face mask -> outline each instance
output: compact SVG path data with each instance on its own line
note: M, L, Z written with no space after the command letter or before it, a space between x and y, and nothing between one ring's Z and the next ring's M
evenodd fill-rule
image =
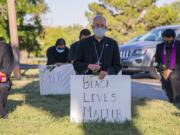
M65 49L63 48L57 48L56 46L56 51L59 53L63 53Z
M95 34L95 36L102 38L105 34L106 30L105 28L94 28L93 30Z
M173 40L171 41L164 41L167 46L172 46L174 41Z

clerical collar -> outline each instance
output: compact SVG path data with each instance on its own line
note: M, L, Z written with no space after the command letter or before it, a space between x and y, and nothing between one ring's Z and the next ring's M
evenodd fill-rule
M97 39L94 34L94 39L98 42L100 42L104 40L105 36L101 39Z

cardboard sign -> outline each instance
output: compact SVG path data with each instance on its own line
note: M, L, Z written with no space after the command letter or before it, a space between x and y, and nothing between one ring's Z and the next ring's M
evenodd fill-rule
M100 80L99 81L98 76L80 76L73 75L71 78L71 114L70 112L72 122L99 122L103 121L110 122L123 122L127 120L131 120L131 81L130 76L125 76L119 75L107 76L104 80Z
M75 75L75 72L73 67L72 64L65 64L67 65L58 66L60 67L55 66L51 66L41 65L39 67L40 75L39 73L40 83L40 94L42 95L46 95L63 94L70 94L70 77L71 75Z

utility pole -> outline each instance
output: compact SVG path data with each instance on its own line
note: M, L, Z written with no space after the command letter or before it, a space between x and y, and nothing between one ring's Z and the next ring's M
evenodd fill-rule
M9 25L10 35L11 44L13 51L15 64L14 62L14 77L18 79L21 78L20 67L20 60L19 45L18 34L17 29L16 16L15 1L16 0L7 0L8 14Z

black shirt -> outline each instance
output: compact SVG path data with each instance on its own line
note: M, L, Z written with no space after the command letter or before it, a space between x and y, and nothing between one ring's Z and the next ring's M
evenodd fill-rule
M166 62L166 67L169 68L170 68L171 56L172 50L172 46L166 46L166 56L165 54Z
M109 75L110 74L118 74L121 68L120 61L120 57L119 52L118 45L116 41L108 37L104 37L101 41L97 41L94 36L92 36L80 42L77 53L76 58L73 64L76 71L77 72L81 74L94 74L89 70L88 69L88 65L91 64L97 64L99 58L99 60L101 68L100 70L107 71Z
M74 61L77 53L78 47L80 43L80 41L76 41L78 42L73 43L71 46L69 54L69 61Z
M158 44L156 48L156 53L155 55L156 61L158 64L162 64L162 51L165 51L163 50L164 48L164 42L159 44ZM177 70L180 71L180 41L176 40L175 43L176 41L176 52L175 65L175 69L173 70ZM170 67L170 61L171 57L172 47L168 48L170 47L166 47L166 66ZM161 71L159 68L158 71Z
M12 49L10 45L6 45L6 44L0 41L0 72L4 72L8 77L11 75L14 65L14 58Z
M64 63L68 62L68 60L69 50L66 46L64 52L60 53L59 54L56 50L56 46L54 46L50 47L47 51L47 59L48 57L47 65L52 65L58 63Z

